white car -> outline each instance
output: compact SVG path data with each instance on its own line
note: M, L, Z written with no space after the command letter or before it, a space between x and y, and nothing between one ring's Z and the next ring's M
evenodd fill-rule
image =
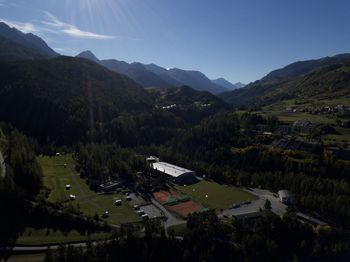
M114 204L117 206L122 205L122 201L120 200L115 200Z
M72 194L71 193L69 197L71 201L72 200L75 200L76 198L76 196Z
M65 186L67 190L71 188L71 186L72 185L68 184Z

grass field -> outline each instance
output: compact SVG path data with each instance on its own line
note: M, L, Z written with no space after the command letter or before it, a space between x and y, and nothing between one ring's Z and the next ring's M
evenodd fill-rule
M92 240L96 240L109 238L110 234L106 233L99 233L93 234L89 236L83 235L76 231L72 231L68 233L64 233L60 231L56 231L45 229L37 229L27 228L23 234L17 239L16 244L21 245L32 245L53 244L66 243L84 241L88 240L90 238Z
M203 181L199 181L201 182L188 186L177 186L177 188L180 192L188 194L192 199L200 203L204 206L209 208L220 209L225 209L231 207L235 203L256 199L256 197L238 188L219 184L213 182Z
M185 222L184 224L175 225L168 227L167 231L168 231L169 234L169 231L173 231L176 236L184 236L187 230L187 226Z
M334 124L336 119L334 117L330 117L325 115L315 115L301 112L291 113L283 111L268 111L263 114L263 115L270 116L274 116L278 117L280 121L288 123L292 123L298 120L304 120L304 119L319 123L326 124Z
M45 253L40 253L38 254L29 254L13 255L9 258L8 262L29 262L27 261L34 262L43 262L45 259Z
M74 160L71 155L63 155L54 157L42 156L38 157L38 161L42 167L44 175L44 185L51 189L48 199L53 202L68 202L70 193L76 195L76 199L72 203L77 207L79 207L82 212L91 215L97 214L102 215L105 211L109 211L109 217L107 221L112 224L116 224L140 221L139 217L127 203L124 196L116 193L105 195L101 195L89 189L89 187L84 180L80 178L79 174L75 170ZM123 201L122 205L117 207L113 204L116 199L119 199ZM71 185L71 189L67 190L65 187L66 183ZM64 164L68 164L65 169Z

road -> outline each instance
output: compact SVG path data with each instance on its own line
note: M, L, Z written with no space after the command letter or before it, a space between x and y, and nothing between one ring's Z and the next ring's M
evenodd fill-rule
M171 226L175 225L184 224L186 223L186 221L178 218L176 217L163 206L159 203L153 199L151 200L154 205L162 211L164 215L167 219L167 220L165 223L165 227L166 229Z
M0 163L2 172L1 173L4 178L6 175L6 166L5 164L3 155L1 151L0 152Z

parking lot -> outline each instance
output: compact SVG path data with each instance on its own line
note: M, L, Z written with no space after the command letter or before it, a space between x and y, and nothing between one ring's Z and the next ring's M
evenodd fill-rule
M161 211L162 210L160 210L155 206L153 204L149 204L149 205L142 206L141 205L140 210L142 210L147 214L149 218L153 218L162 217L163 215Z
M279 201L278 197L274 196L273 193L267 190L257 189L250 189L246 191L248 192L255 195L259 198L258 199L246 203L242 203L238 206L234 208L227 209L222 212L222 215L225 216L229 217L242 214L256 212L264 208L265 201L268 199L271 203L271 211L275 213L280 216L283 216L286 212L286 210L287 206L283 204Z

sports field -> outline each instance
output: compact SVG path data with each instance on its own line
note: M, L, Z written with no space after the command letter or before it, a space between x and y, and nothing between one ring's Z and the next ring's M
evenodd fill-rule
M201 203L204 207L216 209L224 209L229 208L235 203L243 202L249 200L253 200L257 198L253 195L248 193L239 188L219 184L214 182L204 181L200 181L200 182L192 185L186 186L176 186L177 190L183 193L187 194L195 201Z
M115 224L140 221L140 219L125 199L123 195L114 193L106 195L101 195L89 189L89 187L84 180L80 178L79 174L75 170L74 160L71 155L63 155L52 157L44 156L39 156L38 161L42 167L44 175L44 185L51 190L48 200L54 202L70 202L69 197L70 194L74 194L77 200L71 201L73 205L80 208L80 210L86 214L93 215L97 214L102 215L105 211L109 211L108 223ZM119 198L123 202L121 206L115 206L114 201ZM68 184L71 185L71 189L68 190L64 187ZM65 163L67 167L63 167Z

